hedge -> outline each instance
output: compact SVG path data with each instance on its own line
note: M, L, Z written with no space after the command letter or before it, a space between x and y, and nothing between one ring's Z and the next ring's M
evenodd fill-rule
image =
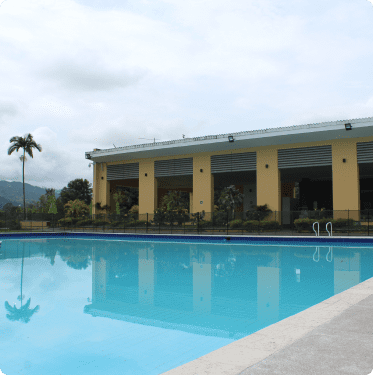
M326 224L331 221L333 229L346 228L349 226L352 227L357 224L356 223L354 219L344 219L340 218L340 219L325 218L317 220L310 218L301 218L303 219L298 219L294 220L294 224L297 230L298 231L307 230L312 232L313 231L312 227L314 222L319 222L320 228L320 230L325 230ZM317 225L316 227L315 225L316 229L317 231Z

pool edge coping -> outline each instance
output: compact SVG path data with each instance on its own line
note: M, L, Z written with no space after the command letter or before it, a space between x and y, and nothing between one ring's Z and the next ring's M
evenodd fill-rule
M363 243L373 243L373 237L367 236L304 236L256 235L239 234L231 235L222 234L220 235L198 234L168 234L146 233L120 233L98 232L68 232L62 231L60 232L12 232L0 233L0 242L4 239L10 239L13 237L25 237L36 238L45 236L46 237L66 237L70 236L74 237L78 236L87 237L93 236L91 237L113 238L121 236L126 237L162 238L172 237L187 238L212 239L225 239L224 243L229 243L233 244L235 241L250 240L260 242L274 242L272 241L285 242L305 241L312 242L327 242L350 243L357 240Z

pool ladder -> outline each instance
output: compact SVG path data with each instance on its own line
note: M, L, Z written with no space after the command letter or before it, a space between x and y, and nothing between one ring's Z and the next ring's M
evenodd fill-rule
M328 232L329 236L332 236L332 222L328 222L326 225L326 231ZM328 229L328 228L328 224L330 224L330 233Z
M316 262L319 262L320 258L320 247L316 247L316 250L313 256L313 260ZM329 251L327 255L326 254L326 259L328 262L332 262L333 258L333 247L329 247ZM313 231L315 232L316 236L319 236L319 222L314 222L313 225ZM328 222L326 225L326 231L328 232L329 236L332 236L332 222ZM315 226L317 223L317 231L315 230ZM328 230L328 226L330 223L330 231Z
M313 225L313 231L315 232L316 236L317 236L321 235L319 233L319 222L314 222ZM332 222L328 222L326 225L326 231L328 232L329 236L332 236ZM317 231L315 230L315 226L317 223ZM330 231L328 230L328 226L330 223Z
M315 232L316 236L319 236L319 222L314 222L313 225L313 231ZM317 231L316 233L315 226L317 223Z
M315 262L319 262L320 258L320 247L316 247L316 249L313 255L313 261ZM329 247L329 250L326 256L326 261L330 263L333 261L333 247Z

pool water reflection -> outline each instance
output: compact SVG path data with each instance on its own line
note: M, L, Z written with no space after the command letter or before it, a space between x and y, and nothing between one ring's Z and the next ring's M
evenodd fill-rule
M0 250L0 335L1 369L6 374L116 374L158 374L180 365L305 309L349 288L373 276L373 253L371 248L285 246L188 244L184 243L106 241L67 239L45 239L41 240L4 240Z

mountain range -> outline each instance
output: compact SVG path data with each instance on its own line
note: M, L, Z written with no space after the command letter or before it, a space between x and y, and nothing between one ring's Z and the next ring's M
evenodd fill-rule
M8 181L0 180L0 209L7 203L11 203L16 206L20 205L23 206L23 186L22 182L14 181ZM25 189L26 203L34 203L39 200L40 196L46 194L46 188L42 188L25 183ZM56 190L56 199L59 195L61 190Z

